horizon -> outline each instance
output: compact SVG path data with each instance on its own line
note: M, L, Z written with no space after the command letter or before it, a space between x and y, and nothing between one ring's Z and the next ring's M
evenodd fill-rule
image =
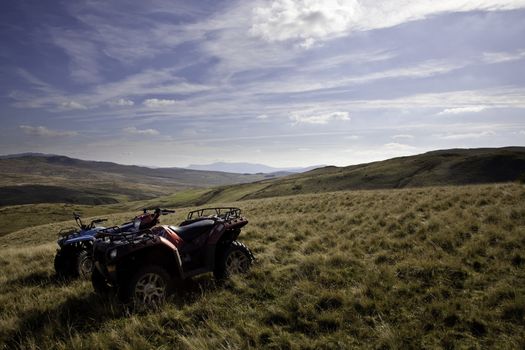
M122 163L101 159L92 159L78 158L64 154L55 154L35 152L28 152L9 154L0 153L0 157L13 156L13 157L20 156L51 156L66 157L83 161L98 162L108 162L128 166L132 166L145 167L153 169L157 168L174 168L191 169L190 166L202 166L213 165L222 163L228 165L240 164L253 165L258 165L266 167L274 168L278 171L286 171L286 169L299 168L320 167L328 167L332 166L341 167L346 167L356 165L360 165L402 157L406 157L422 155L427 153L443 151L465 150L488 149L525 148L525 146L516 146L506 145L508 146L496 147L485 147L463 148L437 149L426 151L421 153L406 155L402 155L380 159L359 163L342 165L326 164L311 164L295 167L279 167L264 163L238 162L223 162L223 161L208 163L182 165L162 166L148 165L133 163ZM224 172L222 170L209 170L212 171ZM236 171L225 171L234 173ZM192 169L195 170L202 170L200 169Z
M305 167L319 164L347 166L446 149L525 146L525 72L524 68L525 2L516 0L453 2L405 1L402 8L390 2L304 0L300 1L210 1L200 2L156 0L148 3L99 2L73 3L30 1L1 3L0 104L0 148L4 154L35 152L64 155L73 158L154 167L186 167L192 164L249 162L280 168Z

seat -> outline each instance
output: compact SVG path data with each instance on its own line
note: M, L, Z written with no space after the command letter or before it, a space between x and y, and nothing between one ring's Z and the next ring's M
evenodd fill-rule
M170 226L170 230L171 229L176 232L178 236L182 238L186 242L190 242L196 238L206 233L210 232L214 225L216 221L209 219L211 220L204 220L198 221L194 223L183 226Z

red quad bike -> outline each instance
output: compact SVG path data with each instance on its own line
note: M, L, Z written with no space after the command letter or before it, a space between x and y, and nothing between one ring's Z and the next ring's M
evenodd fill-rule
M97 293L106 293L115 288L120 300L125 303L132 302L137 306L147 307L159 305L173 292L178 282L203 273L212 272L217 280L223 279L235 274L247 272L254 259L252 252L243 244L237 241L242 229L248 222L241 214L241 210L237 208L205 208L190 212L187 217L179 226L162 225L138 232L115 235L99 232L94 247L94 256L95 268L92 274L92 284Z

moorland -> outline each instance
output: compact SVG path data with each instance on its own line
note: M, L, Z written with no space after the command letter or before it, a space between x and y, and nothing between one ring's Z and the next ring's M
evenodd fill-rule
M4 205L0 211L13 214L10 220L25 223L12 226L0 235L0 347L40 349L144 348L227 349L264 347L271 348L379 348L383 349L416 348L525 348L525 198L523 148L477 150L450 150L343 168L330 167L276 179L215 187L185 188L161 196L134 201L128 198L110 204L44 203ZM164 224L178 224L195 205L239 205L250 222L239 238L255 252L257 259L249 273L222 283L216 283L211 275L201 276L179 286L177 293L159 310L136 313L114 300L95 295L89 281L56 279L52 265L57 231L75 224L67 217L74 209L86 216L104 216L111 220L108 224L123 222L132 217L143 207L163 206L177 209L177 214L161 217Z

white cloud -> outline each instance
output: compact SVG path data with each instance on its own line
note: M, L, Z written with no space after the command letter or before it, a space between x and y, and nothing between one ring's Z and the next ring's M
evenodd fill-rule
M76 136L78 133L74 131L65 131L53 130L43 126L38 126L20 125L19 128L25 133L29 135L47 137L65 137Z
M327 113L317 113L310 111L303 111L299 112L293 112L289 118L296 124L304 123L307 124L326 124L331 121L346 121L350 120L349 113L340 111L333 112Z
M481 131L483 132L471 133L451 134L439 135L435 135L439 137L437 138L448 140L469 139L473 139L485 137L492 136L496 135L496 133L492 131Z
M85 32L57 29L51 29L50 31L52 42L66 53L69 57L69 66L71 78L80 83L94 83L100 81L101 77L99 72L98 61L100 55L100 51L95 42L91 40L89 34Z
M499 63L512 61L519 60L525 58L525 49L521 49L516 52L487 52L483 53L483 61L490 64L493 63Z
M471 106L452 108L444 109L444 110L438 113L438 115L463 114L461 113L475 113L480 112L486 109L488 107L483 105L479 105L477 106Z
M258 119L262 119L260 120L268 119L268 116L264 114L260 115L259 115L255 118Z
M138 129L135 127L128 127L124 129L123 130L123 131L129 134L138 135L147 135L152 136L159 135L160 133L158 130L154 129Z
M107 102L108 105L115 107L129 107L134 105L135 104L134 101L128 99L120 98L121 99L112 100Z
M70 100L72 101L68 101L62 102L58 105L61 109L70 110L84 110L88 108L84 105L78 102L74 101Z
M407 134L400 134L392 136L392 138L397 140L398 139L413 139L414 137L413 135Z
M388 143L383 145L385 149L392 151L410 151L416 149L415 147L409 145L398 143Z
M168 107L177 104L177 100L167 99L161 99L153 98L151 99L147 99L143 101L143 105L144 105L151 108Z
M390 99L372 99L356 100L337 103L331 102L330 105L337 108L366 110L387 109L402 109L404 110L416 108L437 108L450 109L477 106L486 106L486 108L525 108L525 89L521 88L513 88L499 87L488 89L451 91L436 93L421 93Z
M315 41L333 38L353 32L392 27L406 22L424 19L429 16L447 12L461 12L477 10L489 11L518 9L525 7L525 2L521 0L480 0L476 1L462 0L406 0L401 3L395 1L383 0L364 1L352 0L343 1L337 0L277 0L266 3L254 8L250 33L271 42L293 40L299 41L303 47L311 47Z
M346 87L358 84L363 84L387 79L414 78L425 78L448 73L467 66L470 62L452 62L441 60L428 60L418 64L397 68L387 69L365 74L344 77L327 80L321 80L317 77L310 78L299 70L299 75L290 77L288 80L277 81L261 82L253 83L251 87L244 90L255 94L260 93L290 93L314 91L326 90L336 88Z

